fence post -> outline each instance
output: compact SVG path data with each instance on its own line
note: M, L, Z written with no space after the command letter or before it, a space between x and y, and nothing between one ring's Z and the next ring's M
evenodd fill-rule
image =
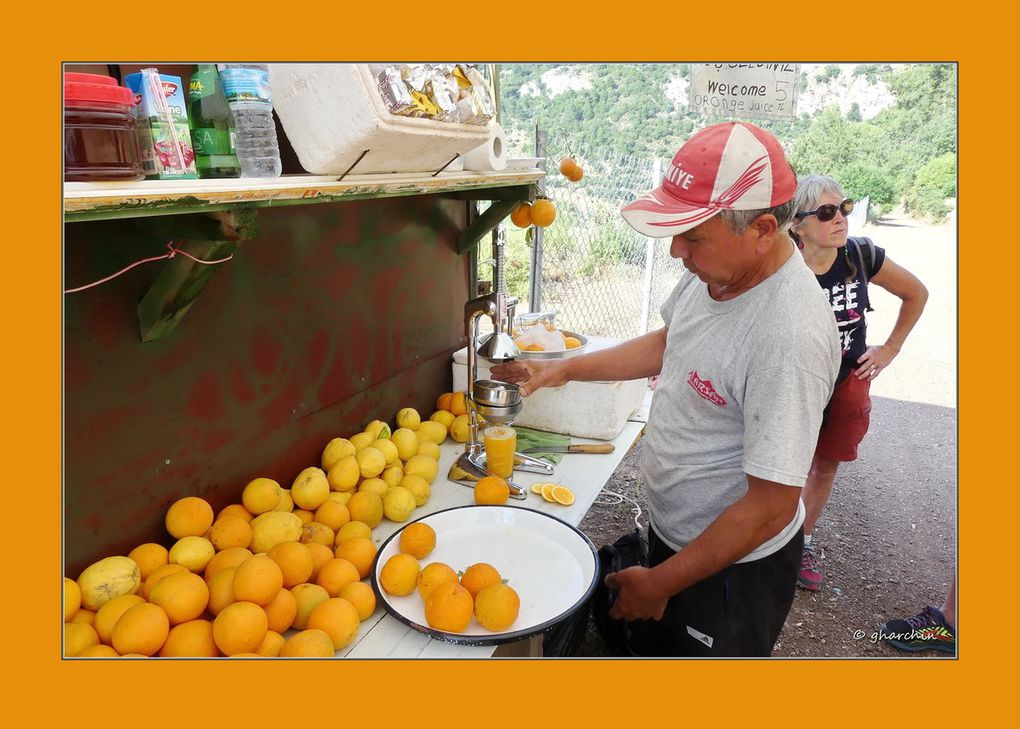
M543 229L534 225L531 229L533 237L530 254L529 307L530 312L540 311L541 303L541 295L543 252L542 248L543 242ZM535 156L539 158L545 158L547 142L547 136L536 123L535 132ZM537 186L538 194L545 195L544 180L540 180Z
M657 239L649 237L646 240L645 263L645 276L642 309L641 333L647 333L649 329L652 285L656 243ZM661 181L661 162L657 157L653 159L651 187L656 187Z

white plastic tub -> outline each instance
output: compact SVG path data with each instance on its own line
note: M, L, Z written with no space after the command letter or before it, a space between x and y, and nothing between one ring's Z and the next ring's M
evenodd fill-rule
M523 407L514 425L585 438L611 440L619 434L634 411L642 405L647 391L647 379L607 382L570 382L559 388L543 388L524 399ZM454 352L452 365L453 391L466 391L467 385L466 348ZM589 336L588 352L618 344L617 340ZM488 379L490 366L488 361L478 357L478 379Z
M367 64L337 64L269 64L273 103L285 131L304 169L313 174L340 175L347 171L364 151L369 150L350 174L398 172L429 172L438 170L448 163L455 154L463 154L486 142L488 134L487 126L448 122L392 115L384 105L375 78Z

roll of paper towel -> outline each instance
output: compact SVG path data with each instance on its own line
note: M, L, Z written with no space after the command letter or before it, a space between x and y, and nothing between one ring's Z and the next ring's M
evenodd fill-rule
M464 169L471 171L498 171L506 169L506 141L504 132L498 123L492 122L489 126L489 135L485 143L474 149L464 154Z

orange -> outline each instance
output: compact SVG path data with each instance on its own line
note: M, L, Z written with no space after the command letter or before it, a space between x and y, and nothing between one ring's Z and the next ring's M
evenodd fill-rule
M218 552L233 547L247 548L251 543L252 533L249 521L237 516L226 516L214 522L210 531L209 540Z
M559 172L565 176L569 176L574 170L578 166L572 157L566 157L559 162Z
M268 620L265 612L260 606L250 602L234 602L218 614L213 622L213 638L220 651L227 656L244 652L253 652L261 643L268 629Z
M469 592L456 581L438 584L430 593L425 602L425 618L429 626L437 630L455 633L463 632L469 626L473 613L473 601Z
M148 599L154 587L162 578L172 574L189 571L188 568L180 564L168 564L154 570L145 581L142 587L141 594L143 598Z
M454 392L447 392L442 394L437 399L436 404L436 410L445 410L449 411Z
M170 624L166 612L160 607L150 603L141 603L133 606L121 615L113 629L111 638L113 648L122 655L128 653L137 653L148 656L154 655L164 644L169 634Z
M351 520L363 522L370 528L374 528L381 522L384 512L382 500L379 495L368 491L358 491L351 498L347 505L350 513Z
M513 224L519 228L526 228L530 226L532 222L532 205L527 202L523 202L512 210L510 217Z
M409 525L402 530L399 540L399 548L401 552L409 554L419 560L425 557L432 552L436 545L436 533L432 527L422 522L416 522Z
M314 521L324 524L330 528L334 532L351 520L350 513L347 506L333 499L327 499L315 512Z
M249 482L245 487L242 493L242 502L245 509L254 515L262 514L273 510L278 506L281 499L281 487L275 480L266 478L256 478Z
M282 586L289 589L295 585L309 581L314 569L313 555L306 544L294 541L278 543L268 551L267 556L278 564L283 578Z
M572 182L579 182L583 178L584 174L583 169L579 166L577 166L576 170L571 174L566 177Z
M281 589L273 600L263 608L267 617L268 630L283 633L291 627L297 614L297 601L290 589Z
M354 537L341 542L336 548L335 557L349 560L357 569L361 579L368 577L377 549L373 542L369 539L364 537Z
M208 502L198 497L189 496L178 500L171 505L167 512L165 519L165 525L168 532L177 540L187 536L203 536L213 523L213 511Z
M232 584L234 599L239 602L250 602L260 606L269 604L283 586L283 576L282 571L277 563L267 555L256 555L244 561L237 567Z
M70 622L81 607L81 591L76 581L69 578L65 577L63 583L64 622Z
M189 572L170 575L161 580L153 589L149 597L150 602L163 608L166 613L171 625L176 625L199 618L207 607L210 595L209 587L201 576Z
M82 623L88 624L94 626L94 620L96 615L96 611L93 611L86 608L80 608L74 615L69 622Z
M299 631L307 628L307 620L312 611L322 602L330 599L330 594L319 584L303 583L290 589L297 603L297 610L291 626Z
M334 650L338 650L348 645L356 636L361 621L355 606L346 599L334 597L319 604L310 614L307 623L308 630L320 629L324 631L330 636Z
M491 564L485 563L476 563L467 568L460 577L460 584L466 588L471 594L472 598L476 598L480 590L490 585L501 581L501 575Z
M570 506L574 503L575 499L573 492L565 486L557 485L552 488L550 492L553 501L566 506Z
M279 653L280 657L331 657L335 655L332 639L326 632L320 629L302 630L286 641Z
M371 529L368 525L361 521L353 520L340 528L337 532L336 538L334 546L339 546L340 543L354 537L362 537L370 539L372 534Z
M359 581L362 577L358 569L352 562L345 558L334 558L323 565L316 578L315 583L323 587L331 597L337 597L342 589L348 584Z
M168 563L168 550L162 545L154 543L146 543L134 548L127 556L138 564L140 572L140 577L143 582L156 569Z
M313 566L312 572L307 581L314 581L323 565L335 557L333 550L326 546L318 543L310 543L305 545L312 556Z
M208 583L219 571L229 567L235 567L254 554L246 548L231 547L217 553L206 566L204 573L204 577Z
M213 623L207 620L197 619L178 624L171 629L166 640L158 654L162 657L217 657L221 655L213 637Z
M168 556L169 563L182 564L191 571L197 573L203 572L209 561L215 556L216 550L212 543L206 537L190 535L181 538L171 546Z
M365 621L374 613L376 606L376 600L375 593L371 586L363 582L351 582L342 588L338 596L351 602L356 609L360 620Z
M64 655L69 657L78 655L83 651L91 647L99 644L99 638L95 629L91 625L80 623L69 622L64 624Z
M502 632L511 626L518 617L520 605L520 599L515 590L501 582L496 582L482 589L475 597L474 610L475 618L482 627L494 632Z
M113 630L120 617L130 608L145 601L140 595L121 595L110 600L101 607L96 613L92 624L98 635L100 642L110 645Z
M555 205L551 200L544 198L539 198L533 203L531 211L531 220L534 225L538 227L547 227L555 220L556 214L556 209Z
M233 580L238 566L234 565L219 570L213 577L208 580L209 593L209 599L207 607L209 613L214 616L218 615L222 610L235 601L233 591Z
M270 629L260 645L256 650L257 654L264 657L278 657L285 643L285 639L280 633Z
M303 544L307 544L315 542L322 544L328 547L334 544L335 535L333 530L326 525L316 521L313 521L303 525L299 541Z
M243 519L249 522L253 519L254 515L250 512L241 504L234 503L225 507L217 514L216 519L217 521L228 516L235 516Z
M421 571L418 577L417 584L418 591L423 600L428 598L431 592L439 585L448 582L454 582L459 584L457 574L449 565L439 562L434 562L425 566Z
M303 524L307 524L314 520L315 518L314 512L302 509L295 509L292 513L297 516Z
M570 336L565 336L564 339L565 347L568 349L575 349L581 346L580 340L574 337Z
M453 392L451 400L449 410L451 412L456 416L464 415L467 414L465 392Z
M509 498L509 486L505 480L496 476L486 476L481 479L475 484L474 491L474 499L476 504L503 504L507 502Z
M327 472L338 462L343 458L355 454L357 450L351 442L344 438L334 438L327 444L322 453L320 461L322 471Z
M418 576L420 572L420 566L417 559L412 555L400 552L390 557L383 566L379 573L379 585L386 593L396 596L406 596L415 591Z
M110 646L102 644L97 644L84 649L77 654L78 657L117 657L120 655Z

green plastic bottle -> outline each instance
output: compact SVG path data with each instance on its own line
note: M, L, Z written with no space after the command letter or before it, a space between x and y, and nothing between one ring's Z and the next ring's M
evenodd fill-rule
M196 170L201 178L235 178L240 176L240 166L236 156L234 123L215 64L198 64L193 67L189 88L189 121L195 155Z

